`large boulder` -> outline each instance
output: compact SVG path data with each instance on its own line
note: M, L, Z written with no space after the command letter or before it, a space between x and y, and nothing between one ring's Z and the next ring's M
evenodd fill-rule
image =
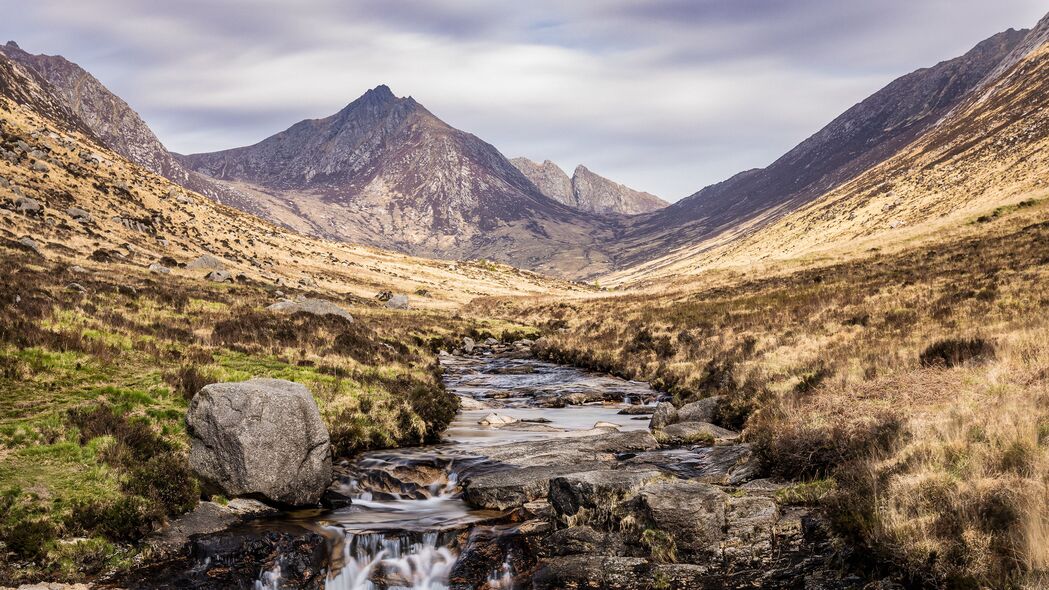
M720 396L713 396L698 401L687 404L678 409L677 413L679 421L684 422L700 422L713 423L716 409L723 398Z
M391 309L406 310L410 308L409 300L407 296L402 294L398 294L396 295L392 295L391 298L386 301L386 307Z
M200 390L191 401L187 416L188 431L191 439L190 465L203 482L206 491L218 492L230 497L251 496L286 505L312 505L318 502L332 480L332 466L329 435L312 396L305 386L289 381L270 379L253 379L245 382L211 384Z
M662 443L679 445L696 444L718 444L738 441L739 433L704 422L679 422L667 426L659 432L657 437Z
M678 421L678 416L677 411L674 405L668 402L658 403L650 421L650 429L655 430L659 430Z
M186 268L190 270L217 270L221 271L226 269L225 263L217 257L207 254L205 254L195 259L187 264Z
M645 527L660 531L674 541L680 557L717 554L724 534L726 522L726 506L729 497L724 491L713 485L686 480L650 484L642 488L632 502L638 522L643 523Z

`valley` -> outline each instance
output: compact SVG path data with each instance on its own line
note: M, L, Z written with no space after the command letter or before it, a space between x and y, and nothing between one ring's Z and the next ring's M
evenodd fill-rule
M904 75L853 107L765 168L748 170L672 203L577 166L571 176L552 160L507 159L497 148L380 83L331 116L304 120L247 147L192 154L171 153L137 113L86 70L61 56L35 55L10 42L0 52L0 391L0 587L325 589L768 589L1042 588L1049 579L1049 175L1049 15L1031 29L999 32L959 57Z

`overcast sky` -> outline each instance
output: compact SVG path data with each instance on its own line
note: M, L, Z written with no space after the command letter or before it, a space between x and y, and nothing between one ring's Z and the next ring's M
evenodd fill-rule
M385 82L400 96L412 96L447 122L491 142L507 156L554 160L569 172L580 162L601 174L673 201L747 168L765 166L841 112L902 74L961 54L986 37L1008 28L1031 28L1048 9L1042 0L508 0L0 0L0 33L33 53L61 54L85 67L139 112L170 150L188 153L250 145L303 119L330 115L370 88Z

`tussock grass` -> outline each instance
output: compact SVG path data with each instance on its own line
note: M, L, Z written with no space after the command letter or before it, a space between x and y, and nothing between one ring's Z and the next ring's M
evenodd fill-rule
M726 396L715 412L720 425L743 430L766 472L796 481L787 502L815 503L826 508L838 532L884 562L895 563L912 580L937 586L1006 588L1037 585L1049 567L1049 226L1028 207L1022 215L1003 210L985 233L936 242L931 239L891 254L869 251L803 268L714 274L698 278L691 286L574 300L484 299L473 311L540 326L545 334L535 347L545 357L646 381L671 393L677 405L712 395Z

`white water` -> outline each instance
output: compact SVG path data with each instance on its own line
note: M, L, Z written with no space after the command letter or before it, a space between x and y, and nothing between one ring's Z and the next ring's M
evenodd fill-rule
M261 572L259 580L254 583L254 590L280 590L281 574L281 569L279 563L270 570Z
M327 579L326 590L374 590L377 586L370 580L379 573L388 583L389 590L447 590L448 578L457 558L456 554L446 547L438 546L438 533L425 533L419 542L412 542L399 537L390 538L380 533L356 535L346 533L343 543L344 566L335 576Z

